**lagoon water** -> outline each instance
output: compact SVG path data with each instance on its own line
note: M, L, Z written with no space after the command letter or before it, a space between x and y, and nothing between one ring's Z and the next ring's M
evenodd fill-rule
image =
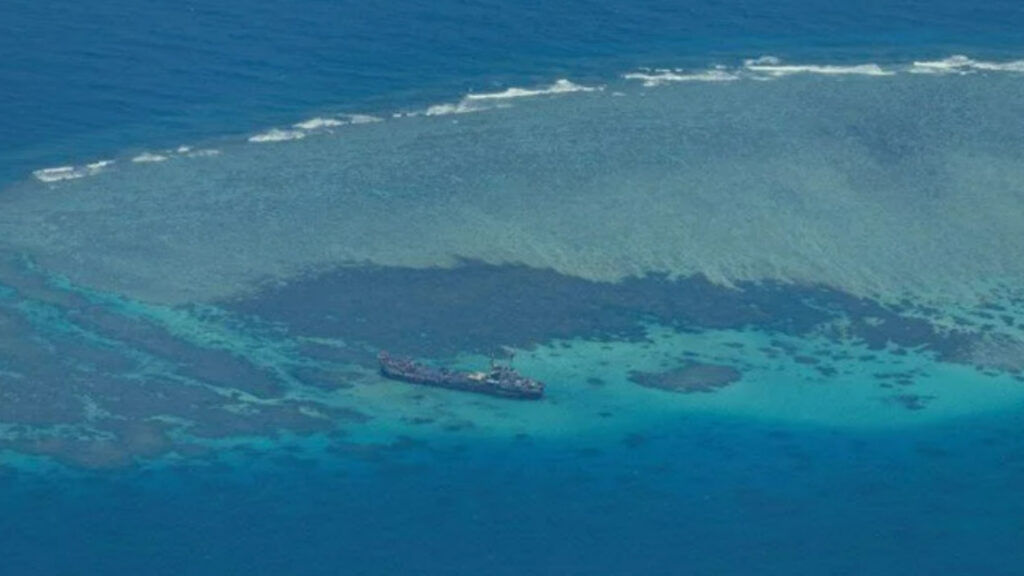
M1015 3L877 2L841 10L820 2L672 4L657 1L547 4L351 2L172 4L15 2L5 9L0 84L0 499L4 574L970 574L1024 574L1024 132L1023 10ZM516 351L515 367L548 383L544 401L516 402L411 386L379 378L374 357L382 349L449 366L482 367L490 354Z

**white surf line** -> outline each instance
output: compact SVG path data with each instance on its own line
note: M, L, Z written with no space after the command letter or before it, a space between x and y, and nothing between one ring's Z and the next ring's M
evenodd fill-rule
M683 82L725 82L738 80L741 76L719 68L708 70L688 73L680 69L651 69L623 74L623 78L629 80L641 80L644 87L653 87L668 83Z
M624 79L642 82L643 87L656 87L673 83L725 83L741 79L767 80L802 74L830 76L858 76L883 77L903 74L963 75L980 72L1024 73L1024 60L996 61L975 60L965 55L953 55L943 59L914 61L908 64L895 64L884 67L875 63L843 65L837 64L786 64L778 57L768 55L745 60L741 66L730 68L721 65L690 71L678 68L643 68L619 75ZM396 119L420 116L434 117L477 112L507 106L510 100L543 96L604 91L604 86L585 86L561 77L549 85L534 88L510 87L498 92L470 92L456 102L434 104L420 111L390 113L390 118ZM382 122L385 118L364 114L344 114L336 116L318 116L293 124L289 129L274 128L249 136L247 142L260 144L300 140L310 135L345 126ZM98 174L113 164L113 159L79 166L65 165L34 170L31 174L40 182L51 183L78 179ZM216 149L193 150L188 146L181 146L176 149L156 152L144 151L132 157L131 162L137 164L165 162L174 154L188 158L211 157L222 153ZM613 92L613 96L621 96L622 92Z
M346 123L338 119L326 117L317 117L293 124L293 128L305 131L312 131L336 127L344 126Z
M147 152L144 152L135 156L130 160L134 163L156 163L163 162L169 159L169 157L163 154Z
M552 84L546 87L532 89L512 87L500 92L488 93L470 93L465 96L464 100L473 101L502 100L549 95L600 91L602 87L592 87L576 84L566 79L558 79Z
M298 140L305 138L307 133L301 130L287 130L276 128L248 137L248 142L253 143L268 143L289 141Z
M852 65L796 65L782 64L778 58L769 56L743 62L747 71L774 76L784 76L796 74L841 75L886 76L896 75L895 71L882 69L879 65L872 63Z
M100 173L110 166L114 164L115 160L103 160L81 166L76 166L68 165L41 169L33 171L33 176L40 181L46 183L51 183L82 178L95 175Z
M964 55L954 55L941 60L927 61L914 61L908 72L918 74L966 74L979 71L1010 72L1024 73L1024 60L1001 62L981 61L972 59Z
M320 133L330 133L336 128L353 125L359 125L379 122L383 119L367 114L349 114L336 116L317 116L294 124L288 129L275 128L250 136L247 140L251 143L267 143L291 141L304 139L308 136Z
M766 80L802 74L829 76L864 76L885 77L908 73L912 74L961 75L981 72L1024 73L1024 59L1000 62L976 60L963 55L954 55L943 59L882 66L875 63L845 64L796 64L786 63L780 58L768 55L742 61L742 65L731 68L719 65L705 69L686 70L678 68L643 68L620 75L623 79L640 81L644 87L654 87L677 82L719 82L740 79Z
M471 92L463 96L458 102L434 104L422 111L392 113L392 118L400 118L420 116L443 116L479 112L496 108L507 107L513 100L546 96L553 96L577 93L586 93L602 91L604 86L585 86L563 78L557 80L550 85L533 88L511 87L498 92Z

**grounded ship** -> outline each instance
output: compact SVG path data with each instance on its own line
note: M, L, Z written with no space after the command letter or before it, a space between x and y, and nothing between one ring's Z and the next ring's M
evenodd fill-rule
M490 372L469 372L455 371L444 368L437 368L416 362L409 358L393 357L383 350L378 356L382 375L388 378L413 383L510 398L529 399L540 399L544 392L544 383L524 377L509 366L498 365L492 359Z

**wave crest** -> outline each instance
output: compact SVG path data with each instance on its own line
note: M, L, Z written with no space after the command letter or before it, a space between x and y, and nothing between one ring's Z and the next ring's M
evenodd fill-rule
M966 74L979 71L1014 72L1024 72L1024 60L1001 62L983 61L975 60L964 55L954 55L944 59L931 61L914 61L909 72L920 74Z
M628 80L641 80L644 87L655 87L666 83L681 82L716 82L731 81L739 79L739 75L720 69L715 69L692 73L686 73L681 70L655 69L654 70L633 72L625 74L621 77Z
M249 137L248 141L252 143L265 143L298 140L306 137L306 132L299 130L284 130L275 128L268 131Z
M81 166L73 166L69 165L35 170L32 175L38 180L45 183L51 183L82 178L98 174L110 166L114 164L114 160L102 160L97 162L92 163Z
M144 152L132 158L132 163L156 163L168 160L168 156L161 154L146 152Z
M895 75L894 71L884 69L877 64L871 63L851 65L797 65L783 64L779 58L772 56L763 56L757 59L745 60L743 66L747 71L774 76L785 76L795 74L848 75L883 76Z
M526 88L512 87L500 92L488 93L471 93L465 96L464 100L474 101L489 100L502 100L546 95L563 94L578 92L594 92L601 88L587 86L576 84L566 79L558 79L551 85L544 87L530 89Z

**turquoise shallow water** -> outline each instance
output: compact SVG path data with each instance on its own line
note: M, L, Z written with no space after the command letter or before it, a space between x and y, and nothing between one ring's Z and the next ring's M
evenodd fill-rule
M1014 23L1020 7L995 3L980 14L954 4L866 6L853 15L806 3L760 6L577 5L495 13L485 4L359 7L313 3L286 15L256 4L238 29L239 7L136 8L107 3L84 15L77 4L46 26L35 6L17 5L11 39L63 34L72 50L18 51L1 65L3 120L0 208L0 471L4 567L10 574L394 574L890 574L1019 574L1022 570L1024 447L1018 439L1024 405L1024 212L1020 98L1024 74ZM375 371L381 349L448 366L478 369L494 351L516 350L515 367L548 383L544 401L511 402L385 381ZM108 41L101 18L138 20Z

